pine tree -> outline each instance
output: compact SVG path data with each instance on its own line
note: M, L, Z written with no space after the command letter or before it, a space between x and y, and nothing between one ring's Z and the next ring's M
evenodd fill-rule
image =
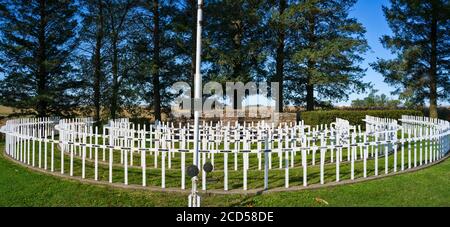
M172 23L173 31L176 35L174 37L176 45L175 51L180 63L180 68L181 66L183 70L180 72L182 73L181 78L186 78L186 82L190 85L191 89L191 97L194 97L194 87L195 69L196 53L196 49L197 7L197 0L184 0L179 2L177 9L173 11L173 19ZM194 102L191 102L191 119L194 115Z
M264 69L264 65L266 58L264 48L267 44L264 35L263 16L265 12L264 7L264 1L252 0L225 0L221 1L215 0L211 0L205 6L205 37L204 41L205 45L205 60L210 66L206 80L210 80L220 82L241 82L246 83L257 77L264 77L266 73ZM237 95L235 90L233 104L235 109L239 109L242 100L237 100Z
M78 94L81 95L85 94L86 99L90 100L85 104L89 107L94 106L94 121L100 122L101 118L100 114L102 105L102 92L104 91L105 83L104 69L105 53L105 33L107 33L105 26L105 5L104 0L90 0L86 1L83 1L83 12L80 14L83 19L83 26L81 36L82 43L80 49L82 50L83 54L81 61L88 60L82 63L84 71L82 73L87 84L84 94Z
M160 5L159 0L153 0L151 9L153 16L153 27L152 32L153 38L152 43L153 41L153 62L152 66L153 90L153 100L154 112L155 120L161 121L161 94L160 75L161 61L160 56L161 48L160 44L161 40L160 23Z
M288 95L294 103L300 104L306 102L306 110L314 110L316 105L327 105L322 100L329 100L338 101L347 100L349 92L360 92L370 85L361 81L365 71L358 65L363 59L361 55L369 49L364 35L366 30L356 19L349 17L349 11L357 0L303 0L290 7L290 17L298 23L292 30L296 33L293 38L294 46L292 57L295 73L286 78L286 85L290 91Z
M76 105L74 90L80 85L76 78L71 65L74 50L77 45L76 31L77 23L75 17L76 7L72 0L1 0L0 5L0 50L1 54L0 66L6 77L1 81L0 90L1 104L9 106L28 110L40 117L52 115L61 115L68 114Z
M269 72L267 80L271 82L278 82L279 86L279 99L277 104L276 102L276 108L278 112L283 112L284 106L290 98L286 95L290 92L285 85L285 82L289 81L290 75L295 72L292 71L292 52L295 36L294 28L298 22L292 16L294 10L290 7L295 6L296 2L295 0L268 0L267 3L271 6L268 12L268 21L267 25L266 38L269 42L268 43L266 52L271 60L272 58L274 62L268 63Z
M130 63L129 60L120 58L126 58L127 54L124 52L128 48L125 36L129 33L126 32L130 21L130 13L137 3L137 0L107 0L106 3L105 8L108 19L106 24L108 31L108 37L110 44L109 56L111 64L111 76L112 74L110 89L110 105L109 109L111 118L115 120L120 109L120 91L126 87L124 83L129 72L133 67L133 63Z
M427 99L430 103L430 116L436 118L438 115L437 110L438 98L450 98L448 90L450 86L449 72L450 66L450 35L449 31L450 27L450 2L447 0L432 0L428 1L410 0L390 0L390 7L383 7L384 14L393 33L392 37L387 35L382 37L381 41L385 48L390 49L392 53L397 55L396 59L388 60L380 59L373 64L374 68L385 76L385 81L390 84L397 87L395 93L400 94L400 98L405 99L410 102L424 105Z
M131 40L136 58L139 63L139 72L136 73L137 82L141 85L142 96L143 100L153 108L154 118L161 121L162 113L167 112L169 104L175 96L170 92L171 85L177 81L183 81L188 77L190 69L186 68L180 49L182 45L178 36L179 32L176 28L181 22L173 19L180 14L180 9L176 2L168 1L146 0L141 2L134 15L135 26Z
M286 55L285 51L286 33L285 16L288 2L285 0L278 0L278 23L275 23L277 28L276 33L276 58L275 56L276 62L276 79L275 81L279 83L279 92L280 90L278 105L278 112L283 112L284 102L283 82L284 82L285 55Z

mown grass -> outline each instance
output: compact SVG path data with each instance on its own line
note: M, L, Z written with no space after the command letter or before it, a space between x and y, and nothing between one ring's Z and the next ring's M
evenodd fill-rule
M258 195L202 195L202 206L209 206L354 206L450 206L450 159L440 164L420 171L352 185L345 185L322 189L293 192L283 192ZM10 162L1 154L0 161L0 206L186 206L187 202L186 195L177 193L153 192L142 190L121 189L108 186L91 185L34 172L19 165ZM282 170L278 175L274 169L274 177L279 177L283 183ZM384 162L380 160L380 175L384 172L383 166ZM0 149L4 151L4 144L0 144ZM117 180L121 179L120 174L116 174ZM291 180L297 180L295 176ZM174 180L179 182L179 178Z

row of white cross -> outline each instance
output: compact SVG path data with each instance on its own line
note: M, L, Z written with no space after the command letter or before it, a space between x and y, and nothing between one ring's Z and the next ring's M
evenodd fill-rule
M398 152L401 153L400 167L401 171L437 161L446 155L449 150L450 125L448 121L422 117L404 116L400 119L401 125L395 120L366 116L364 132L360 126L352 126L347 120L338 119L330 125L308 126L302 122L276 125L263 122L255 122L244 124L219 122L215 124L203 122L200 128L200 162L203 166L208 161L215 165L215 157L223 156L223 190L229 190L229 182L228 175L230 171L238 171L238 163L242 160L242 190L248 190L248 172L251 167L250 158L256 156L257 164L253 167L264 174L264 189L268 188L268 170L273 168L273 154L278 158L278 169L284 169L285 187L289 188L290 178L289 171L294 168L297 155L300 155L300 165L303 174L302 181L303 186L308 186L308 159L311 166L320 165L320 184L325 184L325 166L335 164L335 181L339 183L341 175L340 166L350 163L350 179L355 180L355 164L358 160L363 163L363 178L368 177L368 160L374 159L374 175L379 175L379 160L384 157L385 174L389 174L389 155L393 155L393 173L398 171ZM161 187L166 189L166 169L172 169L172 160L177 155L181 156L181 188L185 189L186 167L191 164L186 162L187 154L195 161L195 153L193 149L193 127L189 124L175 126L171 123L160 123L148 126L130 123L127 118L112 121L100 130L92 125L92 118L68 119L48 119L28 118L8 121L1 131L6 134L6 152L13 158L26 164L48 170L48 152L50 152L50 171L55 171L55 146L60 149L60 173L65 174L64 157L69 157L69 175L74 177L74 157L81 159L81 178L86 178L86 160L94 162L94 180L99 180L98 173L99 164L107 166L109 183L113 183L113 168L119 169L124 172L123 184L128 184L128 168L135 165L135 155L140 153L140 167L142 171L142 186L147 186L147 170L161 168ZM207 190L206 173L201 171L202 190ZM120 154L120 165L114 164L114 154ZM153 157L154 167L147 166L147 157ZM229 154L233 160L232 170L229 170ZM346 150L346 161L343 154Z

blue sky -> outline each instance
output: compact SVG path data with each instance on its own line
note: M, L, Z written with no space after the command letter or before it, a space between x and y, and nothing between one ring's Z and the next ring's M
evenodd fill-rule
M383 93L389 96L394 89L384 82L384 79L382 75L372 69L369 65L369 63L374 62L379 58L389 59L394 57L389 50L383 48L382 44L380 42L380 37L384 35L388 35L392 34L384 16L382 9L382 5L389 6L389 0L359 0L350 13L351 17L357 18L359 22L363 24L367 31L366 36L369 45L371 49L365 54L365 60L362 65L363 67L367 69L366 75L363 81L370 82L374 85L374 89L379 90L379 94ZM352 100L365 97L368 94L351 94L349 101L338 103L341 105L350 104Z
M362 63L362 67L367 69L366 75L363 80L366 82L372 82L374 89L379 90L378 94L385 94L392 98L396 98L399 96L392 96L391 92L395 89L384 82L383 76L371 68L369 64L376 61L379 58L389 59L394 57L389 50L385 49L380 42L380 38L384 35L390 35L392 33L387 23L382 10L382 6L390 6L389 0L359 0L350 12L350 16L356 18L366 29L366 38L371 49L364 55L365 60ZM332 103L340 106L350 105L351 101L359 98L361 99L367 96L369 94L365 93L363 94L350 94L349 99L347 102ZM253 104L258 101L256 97L251 97L248 102ZM267 100L259 98L260 102L267 104ZM273 101L271 105L274 105Z

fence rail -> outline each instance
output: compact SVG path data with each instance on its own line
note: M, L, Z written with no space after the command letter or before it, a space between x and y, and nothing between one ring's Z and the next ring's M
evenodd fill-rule
M349 179L366 178L372 175L388 174L415 168L435 162L446 156L450 149L450 122L422 117L404 116L398 120L365 116L366 131L362 131L360 125L354 126L344 119L338 119L330 125L307 126L302 122L276 125L262 121L242 124L237 123L233 124L220 122L215 124L203 122L200 128L200 163L211 162L214 168L212 179L203 169L200 174L202 190L221 188L226 191L236 189L265 189L277 187L290 188L293 184L306 187L310 184L324 184ZM193 133L193 126L188 124L175 126L171 123L158 123L150 126L134 124L125 119L112 120L101 128L95 127L91 118L63 119L51 118L28 118L24 119L9 120L0 130L5 136L5 150L7 155L27 165L62 174L112 183L135 184L186 189L188 183L185 169L195 160Z

